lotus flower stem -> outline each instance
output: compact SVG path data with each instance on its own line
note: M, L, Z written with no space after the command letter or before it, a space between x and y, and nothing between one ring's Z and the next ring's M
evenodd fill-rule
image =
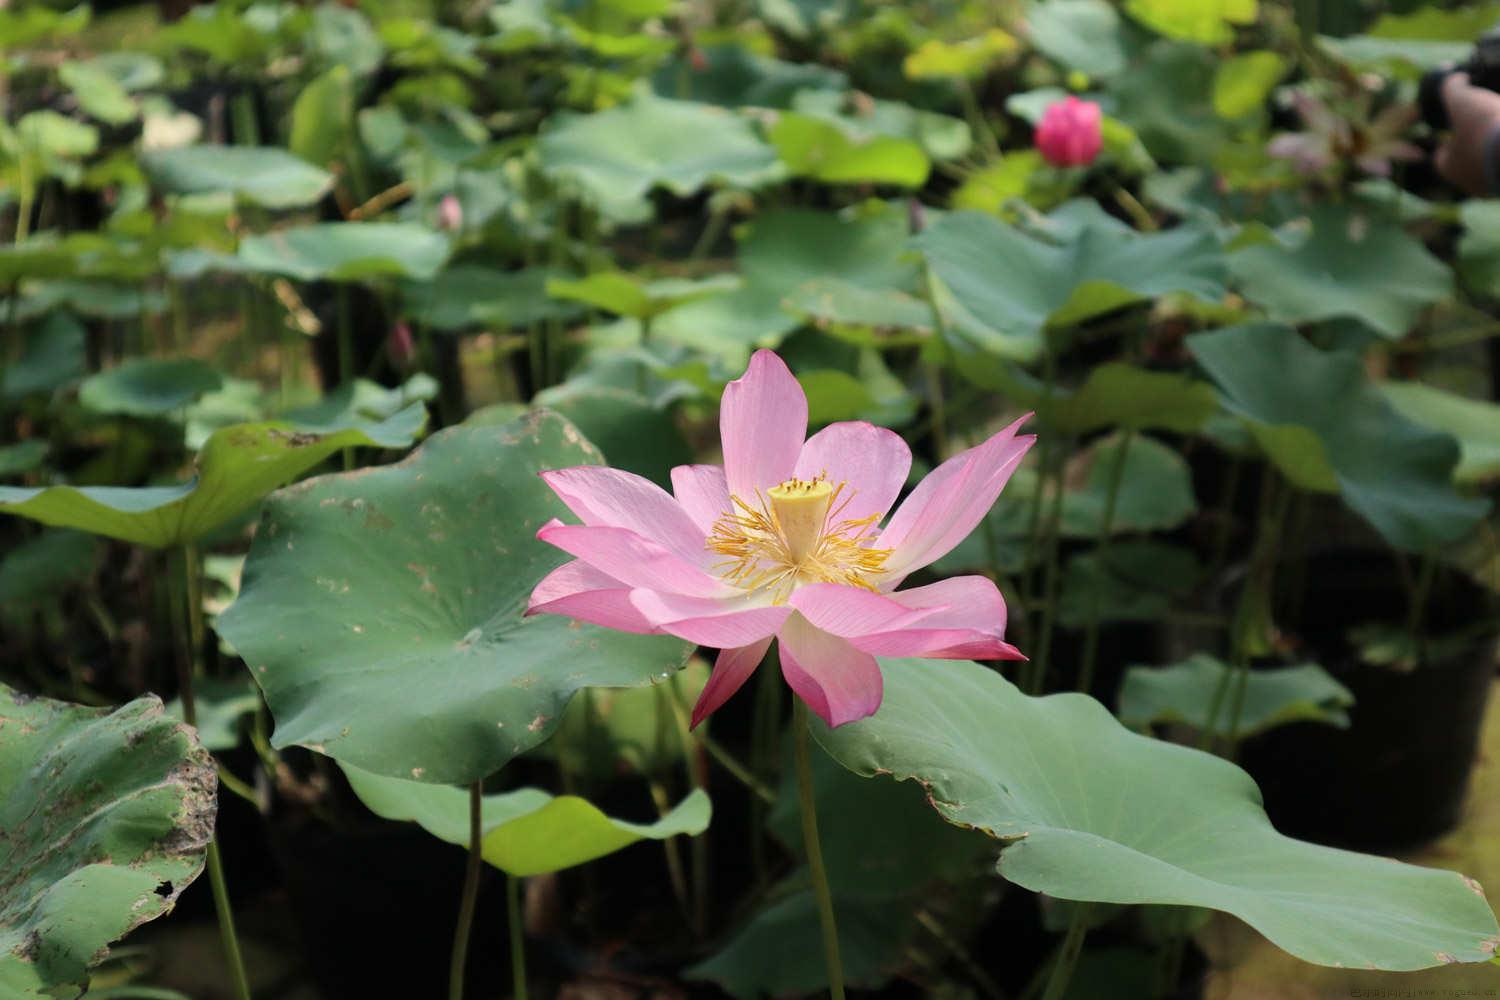
M800 699L795 699L793 723L800 809L804 842L814 895L818 906L831 1000L843 1000L844 994L840 949L831 894L823 861L817 826L816 807L808 748L808 733L809 723L806 706Z
M1423 553L1415 587L1413 590L1407 624L1407 631L1413 644L1416 666L1421 666L1425 658L1425 643L1423 639L1424 618L1427 604L1429 600L1438 562L1430 550Z
M508 875L506 887L508 927L513 984L513 1000L527 1000L527 980L525 964L524 929L520 896L520 878Z
M1046 520L1046 562L1043 579L1042 618L1036 638L1037 653L1032 663L1027 690L1032 695L1042 694L1045 687L1056 615L1059 582L1060 530L1064 491L1065 452L1059 448L1055 450L1053 471L1053 494ZM1042 489L1046 482L1044 478L1038 485L1038 490Z
M1123 479L1128 453L1134 434L1133 429L1127 429L1121 437L1112 467L1099 526L1100 538L1094 555L1099 561L1101 570L1107 572L1106 558L1109 550L1120 489ZM1091 600L1084 644L1076 686L1076 690L1087 694L1091 686L1098 651L1100 632L1098 597L1097 591Z
M1042 1000L1060 1000L1065 995L1075 969L1088 928L1088 918L1091 907L1088 903L1076 902L1067 932L1054 960Z
M175 553L179 568L174 605L179 611L173 616L179 624L178 635L183 647L178 661L179 675L179 696L182 702L184 721L190 726L196 726L196 707L193 684L197 668L203 626L201 601L198 584L198 554L194 546L180 546ZM216 834L207 847L207 867L226 963L238 1000L252 1000L249 982L237 936Z
M460 907L451 956L449 980L449 1000L461 1000L464 992L464 977L467 951L473 920L479 879L482 867L482 781L476 781L470 785L470 851L462 890Z

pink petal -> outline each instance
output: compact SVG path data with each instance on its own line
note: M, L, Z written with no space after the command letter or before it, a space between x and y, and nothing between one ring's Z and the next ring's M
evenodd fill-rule
M797 587L787 602L817 629L845 638L904 628L933 614L936 609L916 610L899 602L888 595L883 595L857 587L831 583L816 583Z
M987 578L979 576L954 577L934 584L886 595L892 602L925 614L918 626L890 630L858 636L850 640L857 648L877 656L916 656L932 658L999 659L1025 659L1022 654L1003 639L1007 616L1004 600L995 584Z
M707 560L706 534L672 496L652 482L629 472L604 466L579 466L542 472L541 477L585 525L623 528L660 543L689 562L702 564Z
M807 408L806 396L785 363L770 350L760 350L754 353L744 376L727 384L723 394L720 413L721 439L728 489L734 495L750 501L758 490L767 490L791 477L806 434Z
M525 615L555 614L618 630L645 634L653 631L653 624L643 616L630 601L630 589L611 577L578 560L573 560L552 571L533 590Z
M1016 436L1017 429L1030 417L1030 413L977 446L949 459L923 479L895 512L879 538L879 546L894 550L886 563L886 588L892 588L907 574L940 558L966 537L986 515L1035 439L1033 435Z
M668 594L642 588L631 592L630 602L653 626L655 631L668 633L701 645L723 649L744 646L774 635L792 612L787 606L753 605L742 599L727 600Z
M629 586L704 597L725 596L734 592L698 567L670 551L660 544L624 528L565 524L553 518L536 533L538 538L563 550Z
M711 532L716 521L731 508L725 472L722 466L708 465L682 465L674 468L671 473L674 494L677 501L702 531L705 536Z
M817 628L797 613L789 618L778 635L782 674L798 696L832 728L867 717L879 708L883 692L883 680L875 658L857 649L845 640Z
M744 684L761 662L771 642L771 636L751 644L733 649L722 649L719 653L711 675L692 711L690 728L695 728L709 715L720 707Z
M830 521L859 520L871 515L883 517L893 504L906 480L911 464L910 449L898 433L863 422L843 422L833 424L816 433L803 444L793 473L799 479L812 479L824 472L832 484L847 483L847 492L839 497L841 509Z

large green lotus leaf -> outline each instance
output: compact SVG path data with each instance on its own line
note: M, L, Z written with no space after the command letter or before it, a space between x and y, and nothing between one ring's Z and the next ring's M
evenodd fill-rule
M1397 224L1341 206L1325 205L1311 212L1312 231L1304 242L1292 249L1277 241L1255 243L1230 255L1231 268L1249 300L1266 308L1271 319L1297 323L1346 317L1358 320L1387 338L1400 338L1413 326L1427 307L1450 296L1454 287L1449 269Z
M950 822L979 829L1005 842L997 869L1012 882L1059 899L1199 906L1235 914L1294 956L1323 965L1403 971L1492 958L1500 941L1500 928L1477 883L1454 872L1432 870L1292 840L1272 829L1250 776L1221 758L1131 733L1097 702L1079 693L1028 698L991 668L965 661L946 662L883 660L884 699L876 716L831 730L815 723L816 738L839 762L861 774L914 778L925 787L932 805Z
M742 288L675 308L661 315L653 327L654 335L722 355L730 367L742 366L752 347L765 344L774 345L803 323L795 311L809 304L800 290L820 282L837 281L846 301L851 287L875 293L916 291L918 268L904 256L908 225L905 213L880 206L849 215L802 210L771 212L755 220L739 245L738 260L743 282ZM830 323L844 318L835 313L819 317Z
M1122 21L1115 7L1104 0L1046 0L1028 5L1025 15L1029 39L1036 49L1069 69L1083 72L1094 78L1106 78L1122 71L1128 63L1128 53L1124 43Z
M318 433L302 432L286 421L234 425L212 433L197 457L195 478L179 485L131 488L54 486L41 488L0 487L0 513L17 514L48 525L72 528L157 548L192 543L220 527L276 489L344 448L359 446L393 448L407 447L426 423L426 409L415 403L385 422Z
M151 417L165 416L180 410L204 394L219 389L223 382L222 376L204 362L192 358L169 359L137 358L86 378L79 387L79 400L87 408L99 413Z
M604 205L638 200L658 186L684 198L712 183L751 189L780 176L781 170L774 149L759 138L746 120L723 109L696 103L640 95L628 104L586 116L561 115L548 122L537 142L542 169L553 177L576 184L591 198Z
M382 277L398 277L430 281L445 265L451 249L447 236L413 223L334 222L309 225L250 236L241 241L238 252L239 264L250 270L305 280L350 281Z
M250 665L276 720L275 745L307 745L345 763L390 776L459 785L483 778L550 735L572 694L583 687L629 687L646 683L684 665L689 649L676 638L618 633L553 616L523 617L530 592L542 576L566 560L564 553L534 538L542 523L568 513L537 474L544 470L600 462L601 456L563 418L543 411L502 426L460 426L435 435L399 466L317 478L271 497L246 564L240 597L220 618L219 628Z
M788 112L781 114L767 135L790 174L827 184L884 184L917 189L926 182L931 165L921 146L908 139L890 136L852 136L834 122L809 115Z
M951 295L945 304L951 329L961 348L1001 353L1018 360L1029 360L1039 353L1046 328L1077 323L1130 304L1173 292L1183 292L1209 302L1222 297L1224 266L1217 240L1206 231L1185 227L1163 233L1138 234L1119 226L1087 221L1071 229L1058 244L1032 236L985 213L956 212L937 221L914 241Z
M1434 430L1449 433L1457 439L1460 447L1460 460L1453 472L1458 483L1478 483L1500 476L1500 407L1493 403L1468 398L1430 386L1413 382L1383 382L1378 385L1386 399L1406 418Z
M661 840L680 835L694 836L706 830L711 816L711 803L704 791L695 788L682 802L650 825L611 818L585 799L574 795L554 796L539 789L527 788L481 797L481 853L487 862L513 876L531 876L562 870L615 852L644 839ZM366 806L382 818L415 822L439 839L464 847L469 846L469 793L463 788L379 775L341 762L351 787Z
M553 300L546 292L547 282L555 276L540 268L503 272L475 265L464 264L447 267L429 282L406 282L402 284L402 297L409 314L415 322L437 330L454 331L490 324L510 328L551 319L568 320L582 314L582 309L576 303Z
M1408 550L1421 550L1458 539L1489 511L1489 502L1456 494L1451 481L1460 456L1458 444L1447 434L1422 427L1397 413L1368 379L1359 356L1349 352L1321 352L1288 327L1271 324L1252 324L1190 336L1188 349L1224 392L1226 407L1253 425L1277 431L1293 428L1292 434L1257 434L1257 441L1275 457L1277 447L1292 444L1298 452L1277 460L1283 471L1307 459L1309 438L1319 447L1316 458L1331 467L1346 503L1363 516L1392 544Z
M228 193L270 209L296 208L312 204L321 199L334 185L331 174L283 148L240 146L184 146L141 153L140 163L156 187L170 193L189 195L212 193Z
M1220 733L1229 730L1235 685L1232 668L1215 657L1201 653L1166 667L1133 666L1128 669L1120 693L1117 715L1123 724L1140 730L1155 724L1185 724L1202 731L1214 715L1215 694L1222 691L1216 724ZM1242 738L1294 721L1313 721L1346 728L1350 722L1346 710L1355 703L1353 695L1318 665L1310 663L1249 672L1246 678L1237 731Z
M88 708L22 694L0 685L0 993L9 998L75 997L87 986L89 966L104 958L108 945L140 924L165 914L201 870L214 825L216 778L213 761L189 729L166 717L156 697L141 698L115 710Z

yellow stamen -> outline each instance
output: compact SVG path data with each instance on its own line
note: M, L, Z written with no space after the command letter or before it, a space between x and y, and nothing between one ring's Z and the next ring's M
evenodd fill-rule
M774 603L783 603L799 583L832 582L875 590L870 578L878 576L891 551L872 547L870 533L879 518L878 514L856 519L840 519L853 494L843 482L832 487L822 475L810 480L789 480L767 491L766 497L757 492L755 505L732 495L733 510L719 519L707 540L707 547L727 558L715 567L725 581L749 591L768 590Z

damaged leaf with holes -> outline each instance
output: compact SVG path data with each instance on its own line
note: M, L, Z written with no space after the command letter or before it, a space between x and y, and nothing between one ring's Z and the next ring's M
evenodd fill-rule
M155 696L143 697L112 711L28 696L0 684L0 994L7 998L78 997L88 985L90 967L106 957L110 945L140 924L169 912L182 891L201 873L216 811L216 777L212 759L191 730L168 716Z

